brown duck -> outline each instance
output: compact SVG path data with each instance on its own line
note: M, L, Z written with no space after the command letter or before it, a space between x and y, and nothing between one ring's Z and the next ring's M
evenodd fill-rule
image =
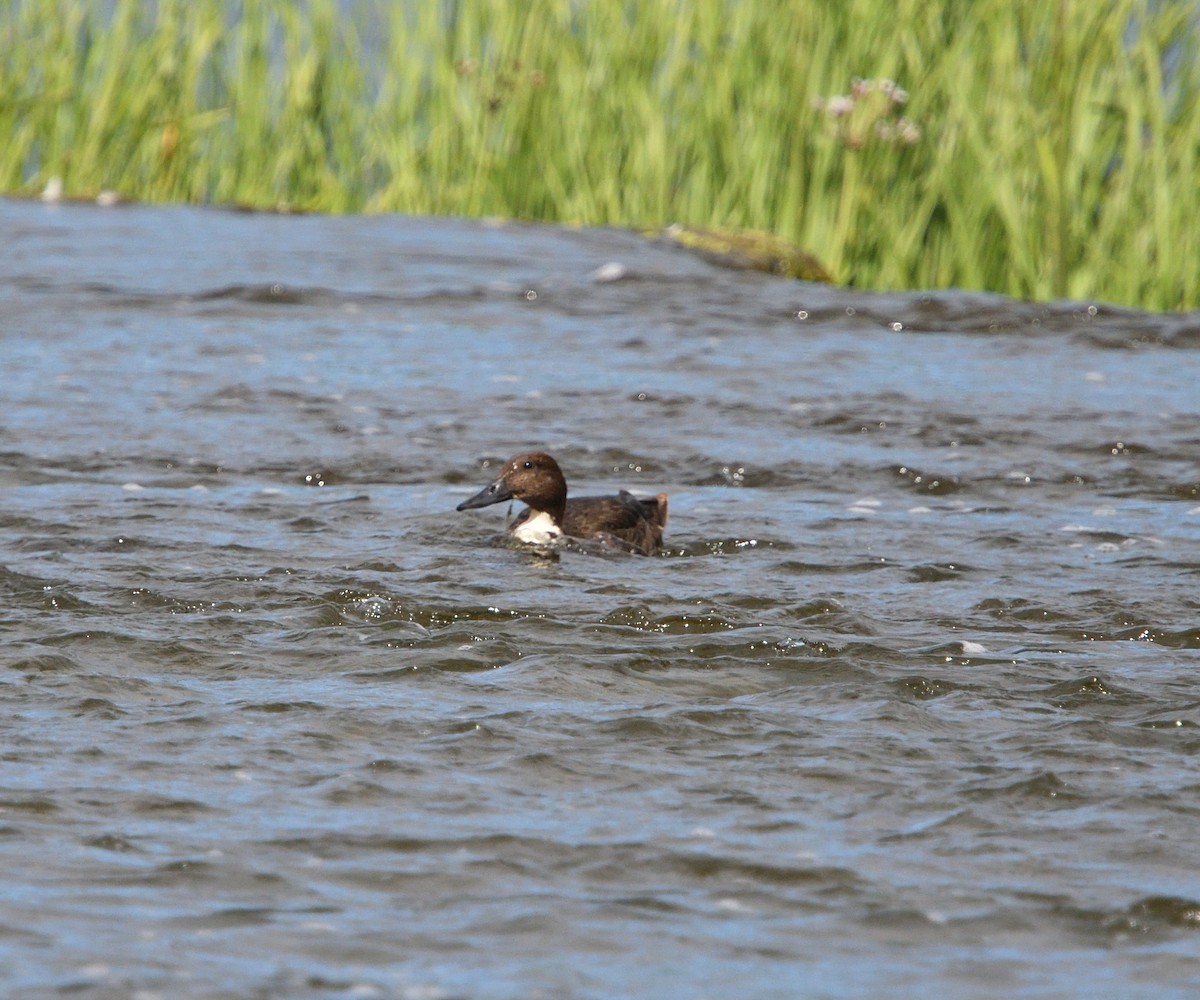
M568 497L566 480L557 462L546 453L532 452L515 455L506 463L500 476L477 494L457 506L458 511L480 508L514 498L529 505L509 526L508 532L521 541L541 545L555 544L563 536L596 542L603 546L645 555L656 554L661 548L663 531L667 521L667 495L662 493L651 499L639 499L623 489L615 496Z

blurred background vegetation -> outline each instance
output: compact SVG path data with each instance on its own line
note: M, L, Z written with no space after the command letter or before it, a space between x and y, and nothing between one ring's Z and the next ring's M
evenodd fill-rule
M836 279L869 289L971 288L1039 299L1070 297L1173 311L1200 306L1200 36L1194 0L550 0L396 3L385 0L4 0L0 13L0 192L35 195L53 183L71 198L105 193L154 202L218 203L282 210L453 214L655 229L669 225L761 232L810 250Z

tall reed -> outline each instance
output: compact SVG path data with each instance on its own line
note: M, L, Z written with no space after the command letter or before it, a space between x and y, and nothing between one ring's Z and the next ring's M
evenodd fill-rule
M1169 310L1200 307L1200 238L1194 223L1200 173L1200 33L1192 0L840 0L836 4L783 0L445 0L435 3L257 0L8 0L0 15L0 191L34 192L55 175L79 196L109 189L146 200L235 203L306 210L443 213L651 227L671 223L766 230L805 246L842 279L873 288L967 287L1041 299L1070 296Z

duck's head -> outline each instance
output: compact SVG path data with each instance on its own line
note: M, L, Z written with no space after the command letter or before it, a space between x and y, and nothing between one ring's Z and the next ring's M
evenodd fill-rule
M540 511L560 512L565 504L567 490L565 478L554 458L542 452L517 454L506 462L499 477L475 495L457 506L458 511L480 508L515 498Z

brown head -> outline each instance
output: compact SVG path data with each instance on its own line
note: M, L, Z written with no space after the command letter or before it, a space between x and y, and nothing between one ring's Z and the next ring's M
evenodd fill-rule
M550 455L540 452L518 454L506 462L498 478L478 493L457 506L459 511L483 507L515 498L525 503L534 510L548 512L557 524L561 525L566 502L567 487L565 479L556 461Z

